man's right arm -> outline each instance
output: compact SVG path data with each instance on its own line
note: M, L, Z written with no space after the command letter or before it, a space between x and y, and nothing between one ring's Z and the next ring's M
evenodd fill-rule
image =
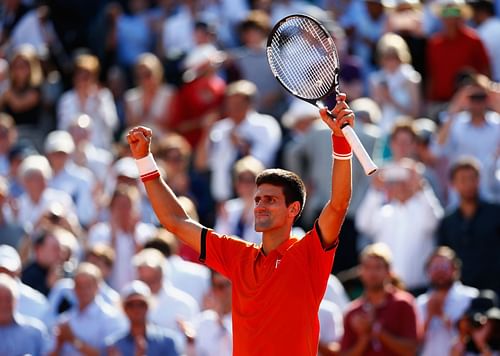
M185 243L200 253L201 247L201 233L203 226L190 218L183 208L174 192L170 188L160 176L156 178L144 181L145 187L153 209L161 224L169 231L180 238ZM137 160L146 157L150 152L150 143L152 135L152 131L145 127L139 126L131 129L128 134L127 137L133 157Z

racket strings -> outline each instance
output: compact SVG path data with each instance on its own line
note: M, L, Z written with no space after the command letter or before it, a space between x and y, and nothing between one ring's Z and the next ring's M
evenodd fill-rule
M314 22L301 18L292 18L281 26L276 32L275 36L272 40L270 48L268 48L271 67L276 75L292 93L305 98L315 100L323 97L328 94L335 80L336 70L338 66L338 58L331 38L318 26Z

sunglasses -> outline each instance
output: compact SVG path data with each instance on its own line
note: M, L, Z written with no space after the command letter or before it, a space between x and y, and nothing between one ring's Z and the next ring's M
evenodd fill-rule
M485 93L475 93L470 95L469 94L469 99L473 101L482 101L486 100L487 96L487 94Z
M147 303L143 301L130 301L125 303L125 308L143 308L147 308Z

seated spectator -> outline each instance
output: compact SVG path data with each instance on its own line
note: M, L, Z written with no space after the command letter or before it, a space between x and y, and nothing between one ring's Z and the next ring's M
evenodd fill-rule
M74 289L78 304L60 316L55 331L56 339L56 343L54 348L49 355L72 355L80 353L86 355L99 355L105 351L105 341L109 336L126 328L125 318L113 307L103 302L98 296L98 289L102 280L102 276L97 266L84 262L79 265L74 277Z
M16 303L19 293L15 280L7 275L0 273L0 340L0 355L24 355L41 356L46 355L46 351L49 346L47 330L43 323L35 319L29 318L15 312Z
M73 88L62 95L59 101L57 111L57 128L63 130L67 130L75 116L82 113L87 114L92 120L92 126L91 140L94 145L101 148L110 149L113 141L114 132L118 125L118 118L116 109L111 92L106 88L101 87L98 82L100 67L97 57L87 54L80 54L75 58L73 77Z
M481 289L491 289L500 294L500 279L496 277L500 274L500 266L497 252L500 248L500 205L489 203L483 200L479 194L480 178L482 172L476 159L464 157L457 160L450 169L450 182L459 195L459 206L448 213L442 220L437 231L437 240L439 245L446 245L453 249L462 262L462 282L466 285Z
M214 229L222 234L230 235L239 237L244 240L259 245L262 241L262 237L261 233L256 232L254 228L254 196L256 189L255 181L258 174L264 170L263 164L258 160L252 156L245 156L236 162L234 166L233 180L236 193L236 197L225 202L221 205L217 215Z
M32 261L24 267L21 276L21 280L28 285L42 293L43 295L47 296L56 280L60 278L60 274L62 269L61 236L64 232L59 228L39 231L33 238L33 252L34 256Z
M133 266L130 262L132 258L140 249L145 242L156 234L156 228L154 225L142 222L140 213L140 193L136 187L122 184L117 186L109 203L109 218L105 221L96 224L89 230L88 237L88 245L91 247L98 243L102 243L107 245L114 249L115 253L115 262L109 280L110 286L116 290L120 290L125 284L135 279L135 271Z
M125 94L126 126L131 127L137 125L144 125L156 130L164 131L167 126L168 120L168 112L170 109L170 101L173 95L173 88L163 84L163 69L162 64L158 58L153 54L149 53L143 53L137 60L135 67L135 74L137 86L128 90Z
M417 163L407 158L386 166L372 179L372 187L367 193L356 213L356 225L360 232L375 242L385 242L389 247L393 256L393 270L400 277L407 288L418 294L426 286L427 282L424 268L426 260L434 248L434 232L444 211L432 190L421 176L421 172Z
M130 355L156 355L175 356L180 355L175 344L175 335L170 331L147 321L147 315L151 302L151 292L148 286L144 283L135 279L134 281L126 285L121 292L122 307L129 322L129 326L127 331L111 335L107 341L108 355L112 356L117 355L125 356Z
M164 271L165 267L165 258L159 251L152 249L145 249L134 256L133 263L137 270L138 279L147 284L152 293L152 304L148 314L148 319L155 324L162 326L174 331L185 344L186 338L184 334L184 329L179 325L192 323L199 310L199 307L194 299L189 295L176 288L169 283L165 283L165 276L168 271Z
M13 278L17 282L18 296L15 307L16 312L26 316L34 318L44 322L46 321L48 309L48 305L46 297L36 290L25 284L20 280L21 270L21 260L19 254L13 247L6 245L0 245L0 274L6 274Z
M195 349L197 355L214 356L232 356L232 319L231 315L232 301L232 294L231 281L220 273L211 270L211 288L205 299L205 310L198 316L195 328Z
M360 276L364 289L364 295L353 301L344 318L344 335L341 342L341 351L350 354L362 355L375 354L383 355L400 354L414 355L417 351L420 327L418 323L416 307L414 298L406 292L396 289L391 283L391 253L387 246L382 243L377 243L366 247L361 253Z
M451 351L450 356L481 356L498 355L500 351L500 311L498 303L498 296L492 290L482 290L476 298L472 299L470 305L458 322L459 336L456 340Z
M454 251L447 247L443 246L437 248L429 258L426 265L426 270L429 277L431 290L417 297L417 302L424 329L424 335L421 356L449 355L454 341L458 334L456 326L458 321L469 306L471 300L478 295L478 290L471 287L465 286L459 281L460 277L461 262L457 257Z

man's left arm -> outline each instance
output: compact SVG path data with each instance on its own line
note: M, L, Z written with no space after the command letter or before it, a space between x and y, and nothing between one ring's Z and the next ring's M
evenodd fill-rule
M330 199L320 214L318 222L321 232L323 248L332 246L336 242L350 202L352 189L351 172L351 161L352 153L348 144L342 132L341 127L346 124L353 126L354 122L354 114L345 101L346 95L341 93L337 98L337 103L332 113L337 119L333 119L327 114L326 109L321 109L320 114L323 121L329 126L332 131L333 149L333 155L331 193Z

